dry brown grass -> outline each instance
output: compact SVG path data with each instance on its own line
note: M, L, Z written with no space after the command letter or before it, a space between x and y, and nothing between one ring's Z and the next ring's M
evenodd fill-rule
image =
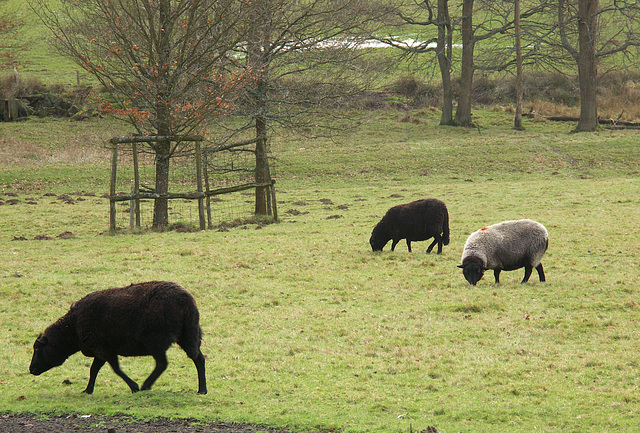
M575 117L579 116L579 107L575 106L567 106L565 104L542 100L533 100L531 101L525 101L524 106L524 113L534 113L541 114L545 116L560 116Z
M45 147L38 143L28 139L8 138L0 138L0 165L8 165L25 163L38 165L39 164L64 163L72 164L87 163L102 161L108 163L110 156L109 152L105 144L107 140L98 134L92 133L80 135L76 138L69 140L67 145L56 147Z
M580 112L580 97L577 79L559 74L526 74L524 84L524 96L525 112L534 112L546 116L557 116L578 117ZM598 79L598 109L600 117L618 119L629 121L640 121L640 72L610 72ZM490 107L500 107L506 109L514 104L514 77L493 78L488 76L478 75L474 81L474 100L477 104ZM423 106L424 102L438 107L441 102L441 93L438 87L430 87L415 78L402 77L390 87L393 91L410 98L414 106ZM454 80L454 90L459 83Z
M598 97L599 113L600 117L617 119L619 117L625 120L632 121L640 121L640 77L622 76L620 82L616 82L609 84L606 79L600 80L604 82L600 88Z

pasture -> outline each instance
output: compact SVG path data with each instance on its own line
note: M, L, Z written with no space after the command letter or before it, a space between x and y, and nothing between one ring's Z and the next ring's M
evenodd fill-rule
M280 223L266 225L246 224L224 231L178 232L108 235L108 153L100 146L120 128L111 121L98 118L81 124L44 119L0 126L0 330L0 406L5 413L96 414L145 418L183 418L240 422L301 431L386 432L422 431L432 426L441 432L558 431L631 431L639 429L639 306L638 215L640 204L638 132L602 130L593 134L568 134L573 125L525 122L526 132L512 131L510 114L480 109L474 117L483 128L471 130L437 126L440 114L426 110L407 112L389 110L365 113L370 121L331 140L281 136L271 144L278 161L277 186ZM172 280L186 287L195 297L201 313L209 390L206 396L196 395L196 373L192 362L175 346L168 352L169 366L150 392L133 393L107 366L99 374L93 396L81 394L89 374L90 359L76 353L61 366L35 378L28 373L33 341L44 328L64 314L72 303L91 291L148 280ZM548 282L519 284L524 271L503 272L497 287L490 272L473 289L457 267L464 242L470 232L494 222L527 217L546 225L551 243L543 261ZM415 242L410 255L403 240L393 252L371 253L368 241L372 228L390 206L426 197L436 197L446 202L451 217L451 241L441 256L424 254L429 242ZM138 383L154 368L152 358L121 358L122 369Z

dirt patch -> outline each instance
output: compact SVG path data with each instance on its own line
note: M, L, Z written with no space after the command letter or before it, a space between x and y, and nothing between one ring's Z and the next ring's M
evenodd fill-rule
M77 416L41 418L23 415L1 415L0 420L0 431L15 433L68 433L72 432L129 433L198 433L202 432L213 433L252 433L256 432L287 433L283 430L278 430L242 424L217 422L204 424L194 420L177 420L157 419L146 421L140 421L123 418L109 417Z

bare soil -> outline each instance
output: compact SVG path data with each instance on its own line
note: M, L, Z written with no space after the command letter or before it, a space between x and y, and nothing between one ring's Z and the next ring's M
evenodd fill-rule
M201 423L196 420L177 420L157 419L145 421L124 418L91 416L43 417L24 415L6 415L0 415L0 432L5 433L68 433L72 432L93 433L253 433L257 432L278 433L287 433L286 431L241 424L216 422L205 424Z

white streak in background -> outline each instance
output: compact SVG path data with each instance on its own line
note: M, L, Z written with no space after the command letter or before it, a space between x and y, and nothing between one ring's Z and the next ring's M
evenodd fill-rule
M407 39L400 41L395 41L394 44L405 47L410 48L422 47L425 48L436 48L437 44L434 42L427 44L429 45L424 46L424 42L413 39ZM367 40L360 44L359 44L358 48L383 48L392 46L387 43L376 40Z
M333 39L320 41L309 39L301 42L291 43L284 44L282 48L286 51L299 50L322 49L336 48L349 49L387 48L395 47L410 48L434 49L438 46L434 41L425 45L425 41L420 41L413 39L407 39L399 41L394 41L392 45L388 43L373 39L360 40L358 39ZM453 44L452 48L462 48L462 44ZM247 45L242 45L242 51L246 51ZM262 52L263 47L256 47Z
M315 47L320 48L336 48L340 47L344 48L348 47L361 49L372 48L385 48L395 46L400 46L408 48L415 48L419 47L424 48L429 48L433 49L437 47L437 43L433 42L426 45L424 41L415 40L410 38L399 41L393 41L394 45L374 39L369 39L362 41L345 39L337 40L329 40L316 44ZM452 48L461 48L462 44L453 44Z

